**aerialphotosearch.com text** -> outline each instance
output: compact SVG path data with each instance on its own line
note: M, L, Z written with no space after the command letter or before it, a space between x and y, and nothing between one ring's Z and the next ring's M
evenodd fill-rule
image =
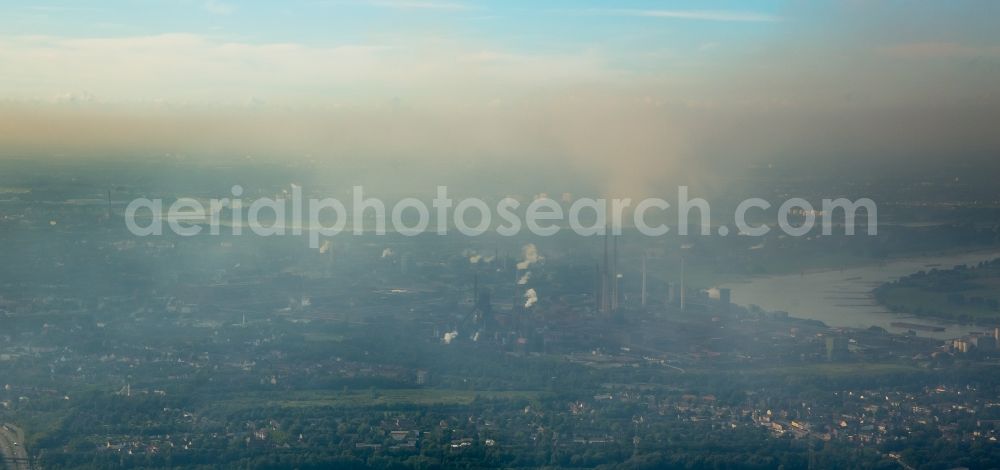
M704 198L690 197L688 186L678 186L675 206L662 198L582 198L557 200L542 196L525 203L508 196L491 205L479 198L451 199L446 186L439 186L430 206L418 198L404 198L388 205L379 199L366 195L362 186L354 186L349 205L336 198L304 198L301 187L293 185L289 195L244 200L242 186L231 187L231 197L210 199L178 198L167 206L162 199L137 198L129 203L124 212L127 229L135 236L163 235L165 227L178 236L219 235L225 230L233 235L241 235L247 230L257 236L306 235L310 248L320 247L321 239L343 233L384 235L391 225L391 231L406 236L413 236L431 231L444 236L453 228L463 235L478 236L492 230L502 236L515 236L525 229L536 236L551 236L566 228L581 236L599 236L610 230L612 234L621 234L623 227L632 227L645 236L662 236L670 231L668 211L673 210L678 235L689 235L689 226L697 227L700 235L730 235L729 223L712 227L710 205ZM877 235L877 206L872 199L822 199L819 209L803 198L790 198L779 204L775 214L771 203L761 198L748 198L737 204L731 225L743 236L765 236L775 224L785 235L796 237L810 234L819 220L823 235L832 235L836 225L847 235L855 235L855 218L865 214L867 235ZM748 223L748 216L754 217L757 223ZM778 223L765 223L760 220L773 220Z

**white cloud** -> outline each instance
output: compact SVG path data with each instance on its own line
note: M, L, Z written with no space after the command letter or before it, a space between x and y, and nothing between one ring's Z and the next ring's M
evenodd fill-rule
M203 4L203 8L207 11L214 14L221 15L227 15L232 13L235 11L235 7L233 5L217 0L208 0Z
M620 16L636 16L689 20L733 22L769 22L782 21L781 17L772 15L753 12L721 10L641 10L616 9L612 10L590 10L595 13Z
M462 100L495 98L541 86L615 80L618 73L606 67L601 56L592 53L522 54L473 48L458 41L437 38L385 44L349 44L333 46L319 46L290 43L255 43L231 41L187 32L144 36L89 38L70 38L50 36L0 36L0 98L39 98L82 89L111 100L136 101L158 99L204 102L243 102L251 95L271 102L294 101L316 103L327 101L359 101L396 96Z
M468 5L460 3L424 1L398 0L375 0L368 3L377 6L400 9L444 10L449 11L457 11L471 9Z

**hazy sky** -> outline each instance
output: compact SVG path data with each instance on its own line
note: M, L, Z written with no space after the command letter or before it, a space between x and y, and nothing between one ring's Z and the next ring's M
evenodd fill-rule
M321 0L284 2L169 0L35 2L12 0L0 7L0 157L27 154L89 155L143 153L250 154L335 161L350 157L409 159L432 164L461 161L543 162L539 166L609 175L613 186L629 186L637 179L687 171L705 161L739 164L812 158L819 162L842 161L990 160L1000 151L1000 29L1000 2L911 2L597 1Z

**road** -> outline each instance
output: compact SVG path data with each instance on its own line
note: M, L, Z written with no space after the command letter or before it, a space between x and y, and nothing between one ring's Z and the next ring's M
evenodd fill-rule
M3 424L0 428L0 452L3 456L3 462L8 469L23 470L30 470L31 466L28 456L23 444L23 432L18 428L10 424Z

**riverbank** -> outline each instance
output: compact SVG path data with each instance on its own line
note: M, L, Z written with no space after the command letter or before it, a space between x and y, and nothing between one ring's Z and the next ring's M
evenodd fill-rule
M991 261L963 267L940 267L905 276L897 280L884 283L873 290L874 298L889 310L895 312L910 313L917 317L994 327L1000 324L1000 257Z
M872 294L872 290L883 284L934 266L970 265L1000 257L1000 249L991 249L925 256L912 256L888 260L883 263L840 269L822 269L794 274L764 276L722 285L731 289L733 302L743 305L756 305L766 310L789 312L792 316L821 321L832 327L864 328L878 326L895 333L905 333L910 329L891 325L899 322L928 323L942 327L945 331L916 331L918 335L942 340L962 336L975 329L975 325L918 317L911 312L893 312L877 302Z

